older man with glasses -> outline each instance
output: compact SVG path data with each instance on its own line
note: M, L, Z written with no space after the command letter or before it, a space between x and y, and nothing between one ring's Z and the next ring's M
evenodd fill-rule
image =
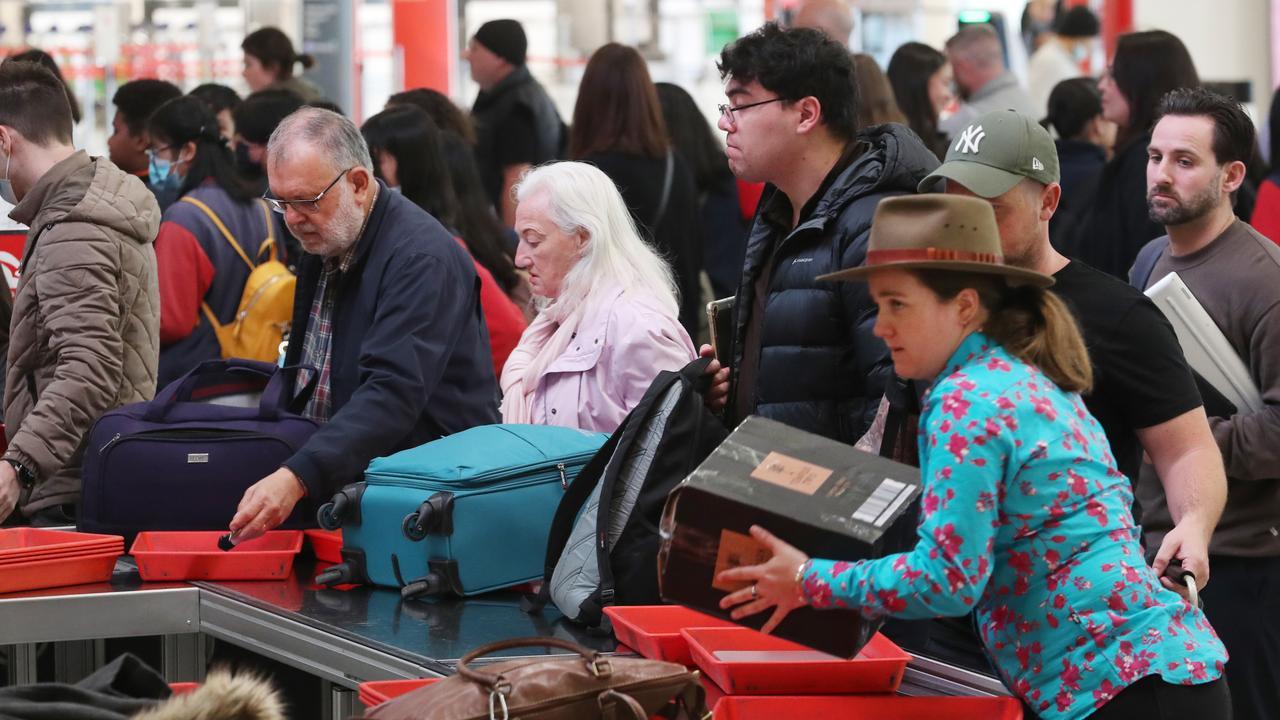
M248 489L229 527L236 541L252 538L282 523L303 496L324 499L343 485L357 479L372 458L414 446L477 425L498 422L497 389L486 330L479 306L479 286L471 259L437 220L375 179L369 152L355 124L339 114L306 107L285 118L268 142L268 201L307 253L301 261L286 363L314 367L315 389L303 412L324 425L278 470ZM303 372L299 384L312 379Z

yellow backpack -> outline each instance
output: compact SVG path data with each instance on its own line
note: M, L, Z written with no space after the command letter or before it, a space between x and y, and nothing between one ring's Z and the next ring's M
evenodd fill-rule
M274 224L265 201L257 201L263 212L268 236L259 251L259 262L255 265L218 217L205 203L186 195L182 200L198 207L209 217L230 245L251 270L234 320L225 325L220 324L209 305L203 302L201 308L220 342L222 358L245 358L275 363L281 346L291 324L296 278L279 258L279 247L274 235Z

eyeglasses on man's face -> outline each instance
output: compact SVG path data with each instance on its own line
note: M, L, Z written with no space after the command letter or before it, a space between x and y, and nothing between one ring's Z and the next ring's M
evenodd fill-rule
M275 212L282 214L290 207L305 214L313 213L319 211L319 204L338 181L355 168L353 166L341 171L315 198L290 200L275 198L268 191L263 197Z
M718 108L722 117L730 123L736 123L736 118L735 113L748 109L784 100L784 98L778 97L776 98L736 106L727 104L719 104Z

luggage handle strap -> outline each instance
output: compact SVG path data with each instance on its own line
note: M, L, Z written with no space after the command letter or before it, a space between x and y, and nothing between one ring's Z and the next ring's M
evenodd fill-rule
M459 675L469 681L483 686L491 691L491 695L495 694L503 697L503 703L505 707L505 696L510 694L512 687L504 676L481 672L468 667L468 664L483 656L504 650L517 648L544 647L560 648L577 654L587 661L586 666L595 677L606 678L612 674L612 669L608 660L600 653L570 641L552 637L545 638L527 638L495 642L480 647L470 652L459 660L456 668Z
M307 383L293 400L287 397L291 378L302 366L279 368L269 363L244 359L234 358L207 360L194 368L181 378L171 383L161 390L148 405L144 418L149 421L163 421L177 404L191 402L191 395L200 377L212 374L241 374L269 378L263 391L259 406L259 415L265 419L275 419L295 401L304 402L314 390L319 373L312 371Z

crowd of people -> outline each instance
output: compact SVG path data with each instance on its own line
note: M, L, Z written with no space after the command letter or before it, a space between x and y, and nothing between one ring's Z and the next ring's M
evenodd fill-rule
M0 62L0 193L30 232L6 330L4 409L8 448L0 465L0 520L41 526L74 521L84 436L102 412L142 399L223 351L218 329L235 318L249 274L267 257L285 263L298 277L282 362L312 391L298 411L322 426L292 458L248 489L228 526L242 542L279 525L304 498L323 499L361 475L369 460L483 423L542 423L611 433L660 373L708 357L706 402L730 427L754 414L920 466L924 487L915 549L869 562L814 558L761 527L751 531L773 554L764 564L725 571L722 581L750 584L723 599L738 618L772 610L771 627L799 606L855 608L909 648L994 670L1034 718L1280 718L1280 615L1274 614L1280 577L1280 277L1280 179L1264 176L1253 122L1236 101L1202 88L1191 55L1176 36L1157 30L1124 34L1100 80L1082 75L1079 61L1099 21L1080 6L1047 20L1025 85L1006 67L1000 37L990 25L965 26L940 49L913 41L897 48L885 70L845 45L853 26L843 2L811 0L785 26L772 22L724 47L716 63L726 90L715 133L684 88L654 81L638 50L611 42L591 54L568 126L527 66L527 37L514 19L479 26L465 52L480 93L469 113L435 90L408 89L358 126L293 69L312 65L278 29L263 28L244 39L246 98L221 85L182 90L162 80L133 80L117 90L108 158L92 158L72 145L75 104L52 63L35 50ZM1260 412L1205 402L1212 389L1189 366L1172 325L1142 291L1176 271L1238 353L1266 404ZM733 296L731 338L702 346L703 279L717 297ZM1203 608L1189 604L1185 574L1202 589ZM889 417L909 418L908 432L886 432Z

